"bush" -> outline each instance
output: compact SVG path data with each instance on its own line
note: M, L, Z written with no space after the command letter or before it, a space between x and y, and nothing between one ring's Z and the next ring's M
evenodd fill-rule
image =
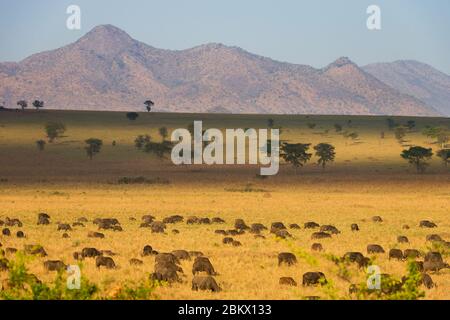
M140 300L159 299L154 293L155 289L165 284L164 282L149 280L136 284L131 282L127 283L122 287L113 295L112 299L125 300Z
M363 283L356 287L356 294L358 299L372 299L370 298L386 300L416 300L425 297L425 292L420 290L420 286L422 279L422 275L418 268L417 264L410 260L407 267L407 274L403 277L401 281L396 279L391 276L385 275L381 277L381 290L373 289L368 289L366 283Z
M169 180L163 179L158 177L151 179L146 178L142 176L137 176L139 177L123 177L118 180L118 184L169 184Z
M148 135L141 135L137 136L134 142L136 148L138 149L142 149L145 145L151 141L151 137Z
M139 116L139 114L135 112L130 112L126 113L127 120L128 119L132 121L136 120Z
M103 144L103 141L99 139L95 138L91 138L84 141L87 145L85 148L87 154L90 159L92 160L93 156L100 152L101 148Z
M34 275L29 273L26 267L26 261L30 258L19 252L16 256L16 261L9 261L8 266L9 268L7 281L9 286L0 292L0 298L7 300L82 300L93 299L95 294L98 292L98 287L94 284L90 283L87 279L81 276L81 287L77 290L72 290L68 289L64 277L64 271L58 273L55 280L52 285L50 285L43 283Z

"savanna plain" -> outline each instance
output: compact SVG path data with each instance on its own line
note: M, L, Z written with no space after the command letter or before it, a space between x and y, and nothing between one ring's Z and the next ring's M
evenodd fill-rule
M135 120L128 119L123 112L27 111L0 112L0 221L18 219L21 223L0 227L10 229L10 235L0 234L2 259L8 262L0 272L3 299L33 298L36 293L27 284L15 289L11 277L30 273L51 289L59 275L47 268L44 262L60 260L66 265L81 265L82 286L88 283L94 288L88 299L358 299L389 298L389 295L368 294L363 296L349 292L349 286L366 284L367 270L351 262L339 260L346 252L360 252L383 272L399 280L408 273L408 259L389 258L390 249L418 249L420 262L428 252L438 252L448 262L450 234L450 172L441 159L434 155L424 173L417 173L414 167L400 157L401 151L413 145L432 148L435 153L443 146L422 133L428 126L450 129L450 120L446 118L335 116L241 115L141 113ZM296 170L288 163L282 162L278 175L265 178L259 176L259 165L173 165L169 158L160 158L135 147L136 136L148 134L153 141L162 141L158 128L167 127L168 133L177 128L187 128L195 120L203 120L203 128L267 128L268 124L281 130L281 140L291 143L310 143L311 160ZM153 281L156 253L169 253L175 250L186 250L189 256L179 258L179 282ZM213 276L220 291L192 290L193 262L200 253L209 259L216 272ZM450 299L450 268L427 272L434 284L429 288L421 284L416 288L424 299ZM97 267L95 258L74 258L74 252L82 253L83 248L95 248L114 260L114 268ZM319 143L329 143L335 147L336 158L323 169L317 162L313 147ZM141 218L147 215L153 216L152 223L177 214L184 219L175 223L165 223L163 232L155 232ZM43 127L50 122L62 122L67 130L50 144ZM328 282L315 285L302 285L303 275L308 272L322 272ZM85 151L85 139L102 139L101 151L90 160ZM258 222L268 228L257 234L249 229L236 233L235 219L242 219L249 228ZM327 225L333 225L340 232L323 239L312 239L312 234ZM100 229L95 218L116 218L121 230ZM277 236L270 230L273 222L283 222L289 235L285 238ZM279 262L278 253L293 253L297 262L291 265ZM46 257L22 252L27 245L44 248ZM385 253L367 253L369 244L379 244ZM410 126L401 137L397 136L395 126L406 125L409 120ZM49 224L37 224L40 212L49 215ZM419 227L424 219L435 224L435 228ZM281 277L290 277L297 283L280 284ZM306 222L315 222L320 226L314 229L304 228ZM426 241L429 235L438 235L443 241ZM42 151L35 145L38 140L47 141ZM322 251L312 250L313 243L321 243ZM223 244L224 237L232 237L235 243ZM398 236L407 236L408 242L398 242ZM360 231L351 231L351 224L357 224ZM150 253L142 251L147 244L152 248ZM191 217L208 218L201 223ZM214 218L221 218L223 223L210 222ZM71 227L57 230L63 223ZM102 238L93 236L95 232L103 234ZM381 217L381 221L374 221L373 216ZM67 275L59 272L64 282ZM25 236L16 237L19 230Z

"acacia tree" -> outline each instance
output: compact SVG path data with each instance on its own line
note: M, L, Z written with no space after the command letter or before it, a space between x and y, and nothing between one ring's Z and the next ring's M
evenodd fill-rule
M282 144L280 149L281 153L280 155L283 160L293 165L296 172L299 167L301 167L309 161L312 155L313 154L307 152L311 144L304 144L300 143L294 144L286 143L286 142Z
M431 148L424 148L419 146L409 147L409 149L402 150L401 157L406 160L412 165L414 165L418 173L423 173L428 165L430 165L426 162L431 159L433 153Z
M144 104L146 108L147 112L150 112L152 107L154 106L154 102L151 100L146 100L144 103Z
M44 107L44 101L36 100L34 100L32 104L36 109L37 110L38 110Z
M315 156L319 157L318 162L318 164L322 166L323 169L325 169L326 163L329 162L333 162L335 158L335 147L330 144L324 143L320 143L314 147L315 152L316 150Z
M440 158L441 158L444 163L445 166L448 167L448 165L450 162L450 149L441 149L435 154Z
M50 143L54 141L56 139L62 136L62 135L66 130L66 128L64 124L60 122L50 122L45 125L45 129L48 139Z
M19 100L17 103L17 105L21 107L22 110L25 110L28 106L28 104L26 100Z
M91 161L93 158L93 156L100 152L101 148L103 144L103 141L99 139L95 138L91 138L84 141L87 145L85 148L87 154Z

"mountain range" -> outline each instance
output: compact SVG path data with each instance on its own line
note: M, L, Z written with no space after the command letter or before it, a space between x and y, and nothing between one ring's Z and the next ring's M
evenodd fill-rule
M131 38L125 31L111 25L99 25L72 44L53 50L35 54L19 62L0 62L0 101L4 101L5 107L15 107L17 101L23 99L30 101L36 99L45 100L45 108L84 110L144 110L143 101L150 99L155 102L154 111L175 112L263 113L284 114L324 114L450 116L450 77L426 64L414 61L402 61L374 64L360 67L346 57L339 58L324 68L318 69L310 66L281 62L247 52L240 48L211 43L184 50L167 50L155 48Z

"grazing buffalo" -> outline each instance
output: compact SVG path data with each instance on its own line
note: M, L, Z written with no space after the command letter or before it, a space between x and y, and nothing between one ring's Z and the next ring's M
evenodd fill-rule
M291 277L280 277L279 282L280 285L295 286L297 286L297 282Z
M403 250L397 249L390 249L389 254L389 259L403 260L404 259L404 255L402 251Z
M304 274L303 273L302 284L304 286L308 286L319 285L317 284L323 285L327 283L327 281L325 275L321 272L308 272Z
M205 255L201 252L199 251L189 251L189 255L192 257L197 257Z
M339 234L340 232L335 226L329 225L322 225L320 228L320 232L325 232L333 234Z
M372 219L373 222L379 222L377 223L383 222L383 219L379 216L373 216Z
M405 249L404 251L404 255L405 259L415 259L421 256L421 254L418 250L414 249Z
M198 217L194 216L191 216L187 218L186 223L189 224L198 224L200 219Z
M7 271L9 268L9 261L5 258L0 258L0 271Z
M23 224L20 220L15 218L11 219L8 216L5 220L4 224L9 227L15 227L13 226L22 227L23 225Z
M50 216L48 214L44 213L39 213L38 215L38 219L37 224L40 225L46 225L50 224Z
M280 229L276 231L275 234L276 237L284 239L288 238L292 238L292 236L287 230L283 229Z
M250 232L256 234L258 234L264 230L267 230L267 226L266 228L263 224L259 223L255 223L250 226Z
M61 261L59 260L49 260L44 262L44 268L48 271L61 271L66 269L66 265Z
M224 244L231 244L234 240L233 238L229 237L225 237L225 239L224 237L222 241L223 243Z
M225 219L224 221L223 219L219 217L215 217L213 218L212 219L212 223L222 224L225 223Z
M385 253L384 249L380 245L376 244L371 244L367 246L367 253L370 254Z
M272 223L270 232L275 234L279 231L282 230L286 230L286 229L285 225L281 222L276 222Z
M217 274L209 259L207 257L199 256L200 257L196 257L196 258L193 265L192 272L194 275L200 272L205 272L209 275L215 275Z
M435 285L430 275L423 273L422 275L421 284L422 284L428 289L430 289L434 287Z
M69 231L73 229L71 227L70 224L65 223L62 223L58 224L57 230L60 231Z
M179 264L180 262L179 260L174 254L170 253L160 253L155 256L155 262L156 264L160 263L164 263Z
M171 216L164 218L162 222L166 224L172 224L180 222L181 222L185 219L181 216L179 215L174 215L172 216Z
M152 221L150 228L152 233L164 233L165 231L166 225L162 222L158 221L154 221L153 223Z
M136 258L133 258L129 260L129 264L132 265L136 266L143 265L143 261Z
M25 253L32 255L44 257L48 255L47 254L45 250L42 246L38 245L33 245L25 245L24 248Z
M422 220L424 221L420 221L419 226L419 227L424 228L435 228L438 226L435 223L427 220Z
M241 242L237 241L238 240L233 240L231 244L233 245L231 246L238 247L242 246Z
M105 238L105 235L104 234L99 232L95 232L89 231L88 233L88 237L91 238L103 238L101 239Z
M284 252L278 254L278 266L283 265L281 264L286 264L289 266L296 264L297 262L296 256L292 253Z
M397 242L400 243L409 243L409 239L405 236L398 236L397 238Z
M150 224L156 219L154 216L150 215L144 215L144 217L143 215L141 219L142 221L142 222Z
M238 230L246 230L250 229L246 224L243 219L236 219L234 224L234 228Z
M178 260L190 260L191 258L189 252L185 250L175 250L171 252Z
M312 234L311 239L321 239L330 238L332 237L331 234L324 232L316 232Z
M449 265L443 261L442 255L438 252L428 252L425 257L424 260L424 271L438 271L445 268L449 268Z
M358 252L348 252L343 255L342 260L347 261L354 263L357 263L359 268L361 268L365 267L369 264L370 260L369 258L365 257L364 256L362 253Z
M207 224L207 225L211 224L211 220L209 218L205 217L206 218L200 218L198 223L201 224Z
M97 268L104 267L108 269L115 269L116 267L114 260L110 257L98 256L96 258L96 266Z
M84 258L90 258L100 256L103 254L100 251L95 248L83 248L81 252L81 256Z
M432 235L427 235L426 237L426 241L433 242L443 242L443 240L440 235L434 234L430 234Z
M73 224L72 222L72 227L85 227L85 225L81 222L74 222Z
M98 225L98 228L101 230L107 230L122 231L122 229L120 226L120 222L115 218L97 218L94 220L94 224Z
M307 222L305 223L304 224L304 228L307 229L314 229L320 227L320 225L318 223L314 222Z
M192 290L196 291L200 290L204 290L208 291L217 292L221 291L221 289L213 277L208 275L209 276L205 276L195 275L192 281Z

